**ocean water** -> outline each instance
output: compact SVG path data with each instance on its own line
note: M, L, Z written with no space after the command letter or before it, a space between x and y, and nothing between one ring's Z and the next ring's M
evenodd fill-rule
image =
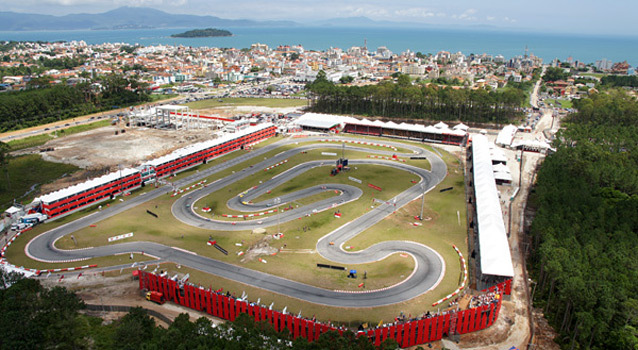
M480 54L485 53L496 55L500 54L508 58L523 54L527 45L529 52L549 62L555 58L565 60L569 57L589 64L604 58L617 62L626 60L634 67L638 65L638 36L590 36L570 34L551 34L474 30L387 28L346 28L326 27L322 28L308 27L280 28L244 27L228 29L235 34L231 37L203 38L170 38L171 34L179 33L193 28L120 30L42 31L12 32L0 31L0 40L22 40L63 41L82 40L90 44L99 44L107 42L117 42L146 45L172 45L245 48L254 43L263 43L272 46L302 44L306 49L323 50L333 47L345 49L354 46L363 46L365 39L369 50L375 50L380 46L385 46L394 52L399 53L408 49L415 52L432 53L444 51Z

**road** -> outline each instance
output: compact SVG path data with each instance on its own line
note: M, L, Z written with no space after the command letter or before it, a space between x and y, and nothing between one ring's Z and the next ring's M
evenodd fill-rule
M362 251L346 252L341 248L344 243L389 215L396 209L417 198L424 192L420 183L425 182L426 191L433 188L445 177L447 170L444 162L436 155L420 147L385 142L414 152L403 156L425 155L431 163L431 171L394 161L375 159L351 160L351 164L373 164L396 167L414 173L422 180L394 198L322 237L317 244L317 252L334 263L351 264L377 261L397 252L407 252L415 261L415 269L409 277L397 285L383 290L359 292L343 292L323 289L197 255L186 251L151 242L134 242L77 250L60 250L54 247L54 242L61 237L172 191L169 187L162 187L44 233L31 240L25 249L28 255L40 261L65 261L141 251L165 261L169 261L273 292L324 305L346 307L370 307L393 304L414 298L434 288L441 280L445 271L445 265L440 255L425 245L404 241L389 241L378 243ZM176 200L172 207L173 214L180 220L190 225L215 230L243 230L274 225L275 221L286 222L358 198L361 194L347 185L325 184L342 192L342 195L264 218L261 225L255 220L237 222L234 226L231 222L206 219L196 214L191 206L198 199L302 151L318 148L341 148L336 144L312 144L282 152L251 167L213 182ZM300 140L283 140L216 166L198 172L176 183L177 186L183 186L270 151L280 146L293 143ZM312 168L320 165L321 161L309 161L276 177L273 183L288 180ZM311 192L298 191L287 195L285 200L298 200ZM391 154L396 152L365 149L367 153ZM356 147L347 147L348 150L363 150ZM253 199L260 193L248 193ZM257 203L262 206L268 203Z

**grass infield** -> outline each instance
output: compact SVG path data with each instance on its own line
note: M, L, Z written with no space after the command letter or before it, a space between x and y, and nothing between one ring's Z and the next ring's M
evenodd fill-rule
M357 290L361 279L353 280L345 278L345 273L316 268L316 263L330 263L314 252L317 240L342 224L359 216L369 209L373 197L387 199L408 188L417 177L394 168L371 165L366 165L335 177L328 176L329 167L316 168L255 200L266 199L313 184L339 182L357 186L347 176L352 176L363 180L364 194L360 200L341 206L342 219L335 219L331 210L280 225L283 239L269 242L273 247L286 249L274 256L263 256L267 264L257 261L244 261L236 253L264 240L265 236L246 231L234 232L212 232L185 225L172 216L170 207L174 199L167 195L145 203L129 211L97 223L97 227L84 229L74 233L80 247L107 244L106 237L134 231L135 236L124 241L150 240L192 251L198 254L325 288L344 290ZM431 303L453 291L460 284L461 265L451 244L456 244L463 252L467 253L466 214L462 166L455 156L439 150L447 164L449 173L445 180L426 195L425 216L428 220L423 222L423 226L413 226L414 216L420 213L421 201L420 197L347 243L359 250L378 242L388 240L408 240L423 243L436 250L446 262L446 274L440 285L433 291L412 300L390 306L364 309L348 309L328 308L279 295L196 271L191 272L191 282L234 291L239 295L244 289L253 301L260 297L269 304L273 301L282 308L287 305L292 310L301 309L304 315L316 314L320 318L351 322L382 320L390 321L401 311L407 314L417 315L431 308ZM373 289L385 287L403 280L414 268L414 260L395 254L380 262L347 267L367 272L366 288ZM229 198L299 163L320 157L321 149L291 157L288 163L267 172L260 172L225 188L195 204L199 209L212 200L221 208ZM8 253L11 263L33 267L22 251L28 236L15 241ZM263 160L259 157L214 175L209 181L225 176ZM74 214L33 230L33 235L72 220L87 212ZM226 257L205 244L211 234L230 254ZM69 237L63 237L56 243L59 248L74 249L75 245ZM242 152L236 152L211 162L207 167L237 156ZM408 164L430 168L428 161L409 161ZM277 148L264 156L269 157L295 145ZM385 189L380 193L367 187L367 181ZM158 214L158 219L146 214L147 208ZM351 151L347 156L352 159L362 155ZM438 192L444 187L454 187L452 191ZM181 266L180 273L193 270ZM320 198L308 198L309 202ZM179 178L189 175L180 173ZM186 172L197 172L200 168ZM305 233L303 227L310 228Z

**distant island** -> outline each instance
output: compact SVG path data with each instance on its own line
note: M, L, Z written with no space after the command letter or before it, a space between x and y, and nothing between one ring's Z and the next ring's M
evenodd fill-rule
M182 38L187 38L210 37L219 37L232 36L232 33L230 31L218 29L210 28L205 29L198 29L187 31L183 33L175 34L171 35L171 37Z

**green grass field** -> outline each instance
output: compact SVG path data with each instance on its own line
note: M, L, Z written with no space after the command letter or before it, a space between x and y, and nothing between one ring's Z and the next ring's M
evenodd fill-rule
M175 199L167 195L145 203L134 209L97 223L97 227L84 229L74 233L80 247L107 245L107 237L134 231L135 236L124 241L146 240L159 242L168 246L175 246L205 256L302 282L331 289L356 290L361 280L346 279L343 272L316 269L316 263L330 263L314 252L317 240L329 232L369 210L372 197L387 199L413 185L410 181L418 177L393 168L370 165L358 166L349 173L330 178L328 167L314 169L258 200L270 198L282 193L315 183L338 182L357 185L346 177L352 176L382 187L384 191L380 193L365 186L364 194L360 200L339 207L343 215L341 219L335 219L331 210L280 225L283 239L269 242L275 248L287 247L277 255L264 257L268 264L257 261L244 261L237 253L264 240L265 236L247 231L233 232L212 232L183 224L172 216L171 205ZM419 214L421 202L419 198L353 239L349 244L358 250L383 240L408 240L423 243L438 251L446 262L446 274L441 283L435 290L412 300L390 306L366 309L351 309L329 308L301 301L209 275L184 267L174 270L181 273L191 272L191 281L207 286L222 287L240 294L243 289L249 294L250 301L262 297L262 303L274 301L277 309L288 305L289 310L301 309L305 315L314 314L321 318L345 322L391 320L401 311L417 315L431 308L432 303L458 287L461 269L458 257L451 245L456 244L463 252L467 252L466 214L462 168L458 159L444 151L440 151L448 166L449 175L444 182L427 194L425 216L431 218L420 227L412 226L413 216ZM387 287L404 279L414 268L414 260L395 254L380 262L347 267L367 272L366 288L372 289ZM224 206L229 198L303 161L320 157L321 149L290 157L289 163L267 172L262 172L229 186L212 195L218 206ZM29 235L16 241L6 253L12 263L29 267L40 267L23 254ZM90 209L39 227L29 232L30 237L70 221L96 209ZM208 180L210 182L263 160L259 158L251 160L216 174ZM242 151L225 156L206 165L179 175L180 178L240 155ZM205 244L211 234L230 254L226 257ZM56 244L59 248L72 249L76 247L69 237L63 237ZM264 156L270 157L297 144L278 148ZM411 165L429 167L429 162L407 161ZM437 189L454 186L454 190L441 193ZM159 214L159 219L146 214L147 209ZM203 207L207 199L203 199L196 207ZM257 147L274 142L276 137ZM308 198L308 203L320 198ZM347 155L354 160L355 153Z
M193 102L185 104L183 104L195 110L231 106L258 106L275 108L276 107L280 108L287 107L302 107L307 105L309 101L302 99L286 99L264 98L225 98L221 99L210 99Z
M573 104L571 100L553 99L546 99L545 102L547 104L555 107L564 108L568 109L573 108Z
M44 161L38 154L33 154L9 158L8 173L0 172L0 201L2 208L8 208L12 204L14 199L25 204L30 202L34 197L35 191L31 192L31 189L36 189L40 185L51 182L65 174L69 174L78 170L78 167L71 165Z

